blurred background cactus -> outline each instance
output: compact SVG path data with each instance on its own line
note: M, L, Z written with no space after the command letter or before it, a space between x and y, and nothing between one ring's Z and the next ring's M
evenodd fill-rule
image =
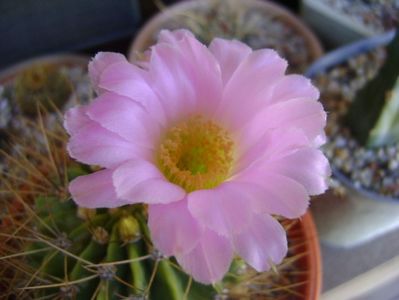
M360 143L365 144L369 147L376 147L399 142L399 30L397 30L395 36L392 41L387 47L387 56L383 65L376 76L371 80L361 89L357 93L350 107L346 117L346 122L352 133Z
M255 299L303 299L308 271L303 261L307 254L304 240L300 233L300 221L281 220L288 232L290 244L288 258L269 272L259 274L239 259L234 260L230 271L222 282L212 286L204 286L193 281L182 270L173 258L165 258L153 247L146 223L147 214L145 205L134 205L113 209L89 209L78 207L70 198L67 190L68 182L75 177L92 172L91 168L70 160L65 150L67 137L60 122L49 129L44 126L45 112L40 111L37 122L25 121L33 127L33 134L15 140L10 154L0 150L5 161L1 181L0 262L0 294L7 299L112 299Z
M49 111L54 111L55 108L61 108L68 100L72 92L72 86L68 78L57 65L45 64L36 64L22 72L15 80L15 88L14 86L15 99L20 110L24 114L28 116L36 116L37 111L37 107L39 104L46 108Z

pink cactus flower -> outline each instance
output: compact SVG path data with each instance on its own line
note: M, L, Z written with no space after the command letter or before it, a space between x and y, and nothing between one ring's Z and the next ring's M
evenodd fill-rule
M98 97L89 105L72 108L65 115L65 127L71 136L68 146L69 155L82 163L101 166L103 170L77 178L70 183L70 192L77 205L90 208L113 207L143 202L148 205L149 218L148 223L154 244L164 255L175 256L178 262L195 280L207 284L220 280L228 270L234 254L238 255L259 272L281 262L287 251L286 233L274 216L297 218L305 213L309 204L309 196L322 193L327 189L330 170L328 161L318 148L324 141L326 114L318 101L319 93L309 80L299 75L285 75L287 64L275 51L268 49L253 51L242 42L214 39L208 48L202 44L187 30L162 31L157 44L151 48L148 62L144 68L128 62L120 53L98 53L89 65L90 76Z

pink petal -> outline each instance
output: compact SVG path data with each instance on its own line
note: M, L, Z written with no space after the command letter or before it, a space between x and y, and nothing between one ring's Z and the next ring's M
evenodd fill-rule
M182 40L182 39L187 38L195 38L193 34L189 31L185 29L178 29L173 31L167 30L161 30L158 37L158 43L165 43L169 44L174 45Z
M268 171L286 176L302 184L306 189L310 195L316 195L324 193L328 188L328 178L331 174L328 160L326 158L320 150L311 148L299 150L292 154L278 160L265 163L265 167Z
M251 208L248 204L250 198L246 191L232 183L227 182L211 190L200 190L192 192L188 196L188 206L191 213L198 221L201 225L214 231L221 235L228 236L241 231L248 225L251 215Z
M116 63L122 62L126 60L124 56L122 54L109 52L100 52L96 54L96 55L91 62L90 62L88 67L89 75L94 86L94 89L100 94L101 90L98 86L102 74L104 70L105 69L109 66Z
M144 107L154 119L158 120L160 124L165 124L165 114L159 100L149 84L148 72L130 63L124 58L124 60L114 63L104 68L98 81L98 85L102 91L107 91L126 97L139 103L144 106Z
M239 139L241 144L241 148L238 154L238 161L234 173L237 173L261 160L265 162L281 158L294 152L300 149L309 147L310 143L303 131L293 128L286 129L282 128L269 130L264 133L263 136L258 137L258 132L246 131L246 135L242 135Z
M290 219L302 216L306 211L309 204L309 196L303 185L288 177L281 175L272 173L266 170L253 168L244 171L234 178L233 181L251 183L257 185L264 190L263 197L252 198L251 202L256 212L280 215Z
M198 244L202 231L197 222L192 216L187 207L187 199L167 204L158 204L150 205L148 213L149 215L148 225L150 229L152 240L154 244L163 254L168 256L185 254L191 251Z
M311 80L303 76L295 74L291 74L283 77L274 85L272 95L270 99L269 104L296 99L300 99L315 100L319 99L319 92L317 88L311 84Z
M79 206L88 208L113 207L121 206L127 204L126 201L117 198L112 182L112 174L113 170L109 169L105 169L91 174L78 177L71 181L69 186L69 190L74 200Z
M225 87L223 99L218 112L229 128L233 130L241 127L256 114L259 110L263 108L272 91L273 83L281 79L287 66L287 62L278 55L274 50L268 49L253 51L241 63L236 70Z
M317 147L316 148L320 147L326 143L327 141L327 137L325 133L326 132L322 132L320 135L316 136L316 137L313 141L313 147Z
M150 67L150 71L154 89L164 105L164 108L170 120L175 120L183 114L197 113L205 111L213 113L221 98L222 86L220 69L217 62L208 49L189 34L184 34L173 44L165 43L161 43L153 47Z
M138 146L123 139L116 134L109 131L93 121L92 123L84 127L71 137L67 146L69 155L73 158L84 163L94 165L98 165L109 168L114 167L125 161L138 157L152 157L151 152L147 149L141 148Z
M187 54L187 61L189 61L191 65L190 72L191 70L191 77L195 85L195 89L197 94L197 109L201 112L205 112L208 116L214 114L222 98L223 87L221 71L220 67L216 59L205 45L201 44L195 37L188 38L183 39L181 45L181 52ZM194 112L198 114L198 111Z
M90 119L89 118L86 114L87 106L77 106L70 109L65 113L64 120L64 126L67 131L70 135L72 135L76 133L82 128L87 125L91 123Z
M150 68L151 75L154 83L153 88L156 92L162 104L168 120L174 121L195 110L197 101L193 82L190 77L187 64L182 62L182 58L180 52L175 48L167 44L159 44L157 47L152 49Z
M210 284L221 280L229 268L233 255L232 247L229 240L209 230L205 230L199 242L193 250L185 254L175 255L178 262L187 273L191 275L197 281L204 284Z
M146 112L142 106L137 103L132 101L125 97L108 92L101 95L91 103L87 110L87 115L93 120L97 122L102 126L111 131L119 135L125 139L133 143L137 143L145 146L149 148L153 148L157 141L159 134L159 124Z
M124 199L130 203L144 203L153 204L168 203L180 200L185 197L186 193L181 187L167 181L155 166L150 162L143 160L131 160L116 169L113 175L113 181L118 198Z
M269 215L255 215L252 219L249 227L243 232L233 237L234 249L245 261L259 272L263 272L269 270L273 264L279 264L286 255L288 249L287 244L286 232L279 222Z
M269 129L279 128L280 129L296 128L302 130L310 141L315 140L317 136L323 133L324 128L326 124L326 114L320 102L314 100L304 99L293 99L267 106L263 111L258 113L241 131L242 136L246 136L250 133L256 133L259 135Z
M215 38L210 44L209 49L217 59L221 68L222 74L223 84L226 85L235 71L243 60L252 52L252 49L245 44L236 40L227 40L219 38Z

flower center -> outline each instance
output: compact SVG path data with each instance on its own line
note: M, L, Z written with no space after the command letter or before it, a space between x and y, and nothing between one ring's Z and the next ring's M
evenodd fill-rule
M158 166L168 180L182 187L188 192L201 189L209 189L215 187L227 179L233 163L234 149L234 143L228 132L213 122L205 119L200 116L194 116L175 126L168 131L160 145L157 157Z

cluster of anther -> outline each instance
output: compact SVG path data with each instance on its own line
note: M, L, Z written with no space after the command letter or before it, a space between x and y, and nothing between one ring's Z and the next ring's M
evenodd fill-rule
M187 120L176 125L167 132L159 147L157 154L157 161L160 169L169 181L182 187L188 192L201 189L209 189L217 186L228 178L233 163L234 155L234 143L227 131L217 124L200 116L193 116Z

